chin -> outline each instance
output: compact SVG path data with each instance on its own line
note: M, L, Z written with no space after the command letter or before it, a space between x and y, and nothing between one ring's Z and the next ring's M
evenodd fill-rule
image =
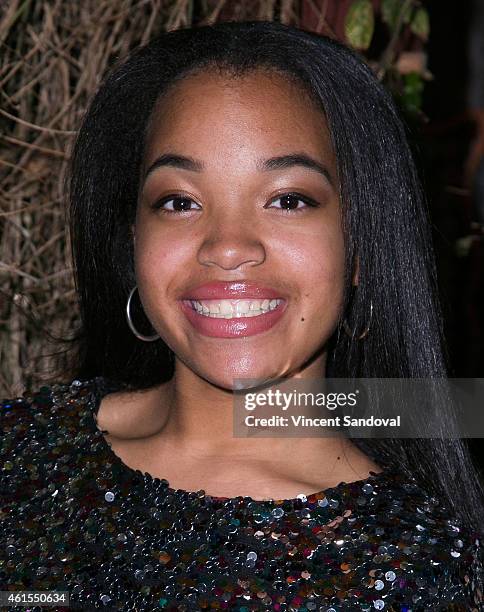
M218 387L231 391L246 390L261 386L272 381L276 381L287 376L285 373L270 371L259 366L251 369L237 368L233 368L230 373L226 370L218 374L213 372L201 373L202 377Z

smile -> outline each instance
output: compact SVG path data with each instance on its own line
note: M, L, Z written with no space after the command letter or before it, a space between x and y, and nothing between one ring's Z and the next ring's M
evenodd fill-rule
M275 309L275 308L284 301L281 299L225 300L185 300L198 314L211 318L221 318L225 319L240 318L247 318L260 316Z
M280 321L287 309L287 300L283 298L259 299L214 299L206 300L184 299L179 302L182 311L194 330L203 335L219 338L238 338L256 335L270 330Z

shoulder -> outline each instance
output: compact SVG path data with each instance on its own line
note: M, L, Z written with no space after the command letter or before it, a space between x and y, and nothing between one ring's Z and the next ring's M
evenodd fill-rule
M449 508L444 505L441 499L431 494L414 479L394 472L380 483L378 513L388 533L393 533L399 550L399 567L406 580L414 581L414 586L425 600L425 604L436 606L442 602L449 605L448 609L478 611L484 610L483 585L484 558L483 545L483 533L468 526L455 516Z
M4 440L8 437L12 442L15 438L19 443L26 438L25 434L33 435L49 429L49 421L56 421L58 416L67 416L85 403L86 397L96 392L96 379L82 380L74 379L69 382L63 382L42 386L37 389L26 390L22 395L17 397L0 399L0 431Z
M76 380L39 387L38 389L25 391L21 397L0 399L0 484L2 495L12 493L13 482L17 494L22 494L24 484L29 487L38 486L53 467L59 458L66 462L75 445L73 441L76 435L82 431L82 419L95 392L94 379L81 381Z

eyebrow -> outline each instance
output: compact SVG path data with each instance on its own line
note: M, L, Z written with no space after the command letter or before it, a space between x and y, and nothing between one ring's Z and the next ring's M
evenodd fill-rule
M328 169L317 160L305 153L299 152L274 157L259 161L256 166L259 171L267 171L284 169L296 166L304 167L317 172L325 177L332 186L334 186L334 182ZM167 153L156 158L146 171L143 178L144 183L149 175L157 169L161 167L173 167L186 170L193 172L202 172L205 167L203 162L194 159L194 158L171 153Z

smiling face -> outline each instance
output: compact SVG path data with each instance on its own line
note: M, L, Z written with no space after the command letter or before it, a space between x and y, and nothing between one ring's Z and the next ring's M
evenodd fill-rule
M237 79L212 71L186 77L175 85L157 104L148 132L143 166L144 172L162 156L173 156L158 162L140 185L134 233L135 271L139 293L145 312L155 329L175 353L176 367L185 366L195 375L230 390L236 377L269 380L280 376L309 375L322 378L325 372L325 345L338 323L343 299L344 251L336 162L325 118L300 85L277 73L258 70ZM249 281L274 290L283 300L275 312L230 321L208 318L191 310L187 312L181 298L198 286L211 281ZM221 327L238 324L242 333L236 336L219 333Z

